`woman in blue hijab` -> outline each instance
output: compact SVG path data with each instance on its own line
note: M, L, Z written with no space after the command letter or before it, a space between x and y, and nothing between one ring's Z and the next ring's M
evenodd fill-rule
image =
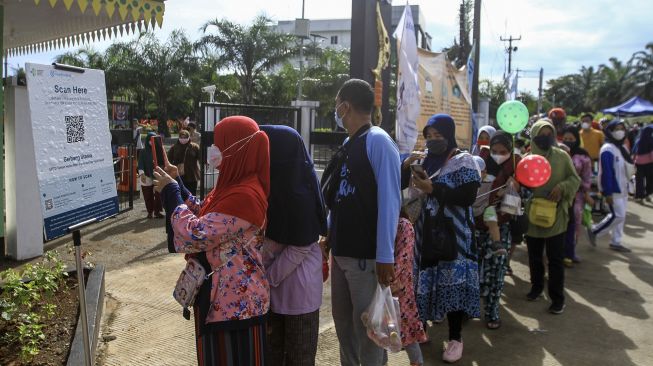
M458 150L455 135L455 124L453 118L446 114L436 114L430 118L424 130L428 152L422 164L428 177L419 177L417 173L412 176L415 186L427 195L422 211L415 227L416 235L416 262L418 275L416 289L416 300L421 320L442 321L446 316L449 327L449 341L442 357L445 362L457 362L462 356L463 351L462 334L462 322L465 317L476 318L480 316L480 300L477 252L474 240L472 205L475 201L480 182L480 173L471 154ZM437 260L433 261L424 255L433 243L428 241L431 236L423 235L430 230L423 230L435 220L449 221L455 232L455 243L458 253L456 258L451 261ZM444 217L437 215L441 211Z
M316 355L319 323L319 309L321 304L323 276L322 269L323 256L318 241L319 235L326 235L326 217L319 183L312 162L301 137L294 129L284 126L259 126L268 135L270 143L270 194L267 215L267 225L263 249L263 258L270 286L269 342L267 362L273 365L314 365Z

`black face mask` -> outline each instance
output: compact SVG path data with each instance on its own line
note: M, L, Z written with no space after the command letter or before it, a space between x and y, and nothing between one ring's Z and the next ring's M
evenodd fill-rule
M441 155L447 152L448 145L448 141L445 139L437 139L435 140L427 140L426 145L428 150L428 154L437 155Z
M538 147L543 150L548 150L553 146L554 140L553 136L541 135L534 137L532 140L534 144Z
M572 150L578 146L578 141L564 141L563 143L571 150Z

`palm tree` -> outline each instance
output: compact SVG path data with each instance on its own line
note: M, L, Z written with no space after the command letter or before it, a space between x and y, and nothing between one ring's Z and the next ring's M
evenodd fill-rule
M588 111L592 110L593 90L595 84L598 76L593 66L588 67L582 66L577 75L577 79L582 92L583 92L582 107L583 111Z
M599 77L596 85L594 97L597 109L605 108L624 101L635 94L634 88L635 84L633 73L634 69L630 60L625 64L616 58L612 57L609 65L601 64L598 71Z
M87 45L73 52L70 51L56 57L55 62L74 66L104 70L106 65L106 61L103 54L92 47Z
M137 82L152 94L157 105L158 118L165 121L170 116L170 112L180 112L173 109L179 105L171 102L172 97L187 86L184 71L188 69L188 64L195 61L192 44L182 30L175 30L170 35L166 42L162 43L151 33L142 34L132 45L130 68Z
M637 52L633 55L632 60L634 64L634 73L636 81L636 86L637 94L646 99L653 100L653 42L647 44L645 50Z
M216 19L206 22L201 29L204 34L196 44L196 48L210 49L216 52L220 60L224 65L233 70L241 85L242 100L246 103L252 103L255 82L267 71L286 60L296 52L292 46L293 36L275 32L268 24L272 20L262 15L256 18L251 26L241 26L225 19L221 20ZM215 27L215 33L209 32Z

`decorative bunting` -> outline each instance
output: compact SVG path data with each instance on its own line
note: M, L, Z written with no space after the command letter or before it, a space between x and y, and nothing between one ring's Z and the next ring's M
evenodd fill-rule
M49 51L66 47L80 46L94 41L110 39L127 34L139 32L146 32L162 25L165 10L164 0L40 0L18 0L24 3L33 2L35 6L42 6L41 3L47 3L52 8L59 6L67 11L71 11L73 4L77 4L76 8L83 14L93 14L98 17L107 16L112 19L117 9L122 23L115 25L79 34L72 34L68 36L59 36L54 32L57 38L48 40L40 39L25 39L26 44L16 46L6 50L6 55L22 55L37 52ZM76 28L72 26L68 29L59 29L61 31L74 33Z

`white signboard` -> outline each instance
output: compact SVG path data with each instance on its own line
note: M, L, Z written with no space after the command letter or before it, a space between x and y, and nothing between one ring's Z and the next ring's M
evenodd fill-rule
M81 72L58 69L53 66L27 63L26 68L30 119L32 124L35 154L46 240L65 235L69 226L93 218L102 219L118 213L118 203L111 151L104 72L100 70L85 69Z

